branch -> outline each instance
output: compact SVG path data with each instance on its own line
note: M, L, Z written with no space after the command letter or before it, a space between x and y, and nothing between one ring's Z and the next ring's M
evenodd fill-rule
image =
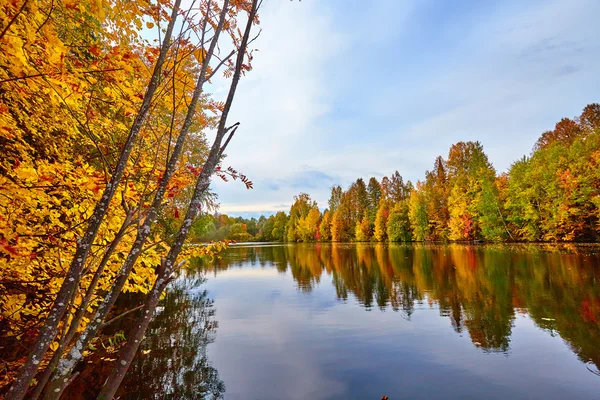
M0 35L0 41L4 37L8 30L25 8L29 0L25 0L24 2L13 18L11 19Z
M124 312L115 317L108 321L107 321L100 325L99 330L103 329L107 326L119 319L144 307L144 303L140 305Z
M229 143L236 131L240 124L239 122L238 122L226 129L225 133L226 133L233 128L233 129L229 135L225 142L221 147L217 158L220 159Z
M0 81L0 84L15 81L35 78L40 77L48 76L53 74L47 73L37 73L39 74L35 74L24 76L12 78L7 79ZM80 72L83 74L101 73L106 72L110 72L119 71L123 69L124 68L109 68L111 69L99 70L93 70Z
M221 60L221 61L212 72L206 79L207 81L211 79L224 63L227 61L235 54L236 50L232 50L226 57Z

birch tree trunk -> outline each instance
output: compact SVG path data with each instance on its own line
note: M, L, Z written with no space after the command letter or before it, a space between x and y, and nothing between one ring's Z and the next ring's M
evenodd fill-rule
M123 148L110 180L105 187L103 195L95 208L84 236L78 240L76 251L64 280L48 316L25 363L21 368L6 396L6 400L19 400L23 399L33 378L37 372L38 366L56 335L58 326L64 315L68 306L69 300L78 286L82 271L94 241L113 197L124 173L130 155L143 123L149 112L152 99L158 87L163 65L167 55L181 0L176 0L155 67L140 108L130 130L127 140Z
M253 0L247 23L238 52L235 70L217 132L209 155L198 178L192 199L189 205L183 222L176 239L167 256L157 269L157 277L154 286L147 299L141 316L134 326L128 336L126 344L119 354L117 363L107 380L98 397L99 400L108 400L112 399L119 387L137 351L155 311L161 295L173 277L180 264L176 264L177 257L182 249L192 223L198 212L201 199L208 188L210 183L210 178L215 171L225 147L220 145L228 129L225 128L229 111L231 107L240 77L254 18L258 10L258 0Z

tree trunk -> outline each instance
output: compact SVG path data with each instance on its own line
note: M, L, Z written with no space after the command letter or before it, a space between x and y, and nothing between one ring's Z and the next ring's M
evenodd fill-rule
M135 142L150 108L151 101L157 89L161 75L162 67L166 57L181 0L176 0L161 50L152 76L139 111L133 124L110 181L106 186L103 195L94 210L88 227L83 237L78 240L76 252L51 310L25 363L21 368L13 384L7 393L6 400L19 400L23 399L29 387L30 383L36 374L40 361L45 355L50 344L56 335L58 324L64 315L67 308L68 301L78 286L82 270L98 231L103 221L111 201L121 180Z
M164 198L167 188L183 149L186 138L194 118L199 98L203 91L203 86L206 81L206 74L225 22L228 9L229 0L225 0L217 28L212 38L197 81L185 120L159 186L155 195L153 202L141 227L138 231L135 241L126 259L121 268L116 280L109 293L92 318L65 359L60 360L57 370L53 376L48 390L44 400L58 399L66 386L66 381L76 365L83 358L82 352L88 345L90 340L96 336L103 322L115 303L121 291L125 285L132 269L141 253L152 226L156 219Z
M98 397L99 400L111 400L118 389L138 349L142 339L153 315L161 294L176 271L177 267L175 263L189 232L193 220L197 214L202 196L209 186L210 178L219 162L224 149L221 145L222 140L227 131L225 127L228 114L232 104L239 80L254 17L257 11L258 0L253 0L245 30L238 52L235 70L226 103L220 121L218 130L209 155L203 167L185 217L176 239L167 256L157 270L157 279L151 293L150 293L140 320L130 333L126 345L121 351L115 368L107 380Z

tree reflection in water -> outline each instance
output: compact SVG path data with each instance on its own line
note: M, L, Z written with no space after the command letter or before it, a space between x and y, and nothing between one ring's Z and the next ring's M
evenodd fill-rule
M207 298L207 291L186 291L183 284L176 284L168 290L162 304L163 309L156 317L151 326L136 358L131 367L119 393L125 399L220 399L225 389L224 383L219 378L217 370L211 366L206 354L206 346L214 340L214 335L218 324L214 317L213 301Z
M218 324L215 318L215 311L213 301L207 297L207 292L198 288L203 281L202 274L195 274L193 272L171 284L159 306L158 311L148 330L145 338L116 396L121 399L221 399L226 387L219 377L218 371L212 366L207 357L206 348L214 339ZM98 352L93 360L88 360L87 364L65 394L67 398L95 399L99 389L111 370L115 355ZM119 302L117 313L134 307L140 302L133 296L123 295ZM114 324L106 334L110 335L121 330L127 332L130 327L132 320L126 317Z
M519 313L527 313L539 328L561 336L582 361L600 366L600 254L597 246L552 245L435 245L333 244L263 246L231 248L222 259L207 267L218 274L218 270L241 266L245 262L263 266L274 265L281 273L290 272L301 291L309 292L329 275L339 299L345 301L352 295L366 308L393 309L409 320L416 308L437 305L442 317L447 317L456 332L468 332L474 345L488 352L508 352L515 316Z

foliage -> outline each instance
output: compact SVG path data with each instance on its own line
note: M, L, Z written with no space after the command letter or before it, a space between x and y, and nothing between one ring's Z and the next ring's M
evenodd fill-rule
M356 222L355 235L355 241L362 242L369 241L372 235L371 229L371 225L369 221L369 217L366 213L361 220Z
M295 197L295 200L290 209L289 216L286 226L286 240L291 242L300 241L313 241L318 230L318 221L320 218L320 214L318 208L317 203L311 199L309 195L305 193L302 193Z
M480 142L459 142L451 146L446 160L436 157L432 170L425 172L425 180L414 187L410 181L405 182L398 171L380 181L372 176L367 185L359 178L344 191L340 185L332 187L328 210L323 214L318 228L320 240L345 241L364 241L372 239L379 241L500 241L597 241L600 235L600 104L589 104L578 118L561 120L552 131L543 134L530 157L524 157L512 164L508 173L497 175ZM314 229L314 225L300 238L297 226L300 217L290 217L285 240L308 240Z
M382 196L382 192L381 185L375 177L370 177L367 188L368 196L368 211L369 221L372 226L374 226L379 202Z
M299 240L305 242L309 242L314 241L319 239L319 225L321 217L320 213L318 208L312 208L306 216L300 218L297 227Z
M324 241L329 241L332 239L331 236L331 230L332 216L330 211L329 210L325 210L321 222L319 226L319 240Z
M273 239L277 241L284 241L286 237L285 236L285 231L288 219L288 217L285 212L281 211L275 215L273 228L272 235Z
M389 241L394 242L400 242L398 241L408 242L412 240L411 230L411 226L409 218L409 205L406 199L395 204L391 211L390 211L387 223L387 236Z
M421 182L417 182L416 188L411 193L408 204L409 208L408 215L412 231L413 238L417 241L426 241L430 236L430 229L435 232L435 228L439 227L437 220L432 224L430 224L428 217L429 212L436 212L434 211L429 211L427 206L428 206L425 187ZM434 236L435 240L440 237Z
M120 292L146 293L148 312L154 310L150 299L159 296L178 268L191 256L213 255L224 245L191 246L186 238L189 229L201 233L210 228L209 220L193 221L201 209L211 209L215 201L208 189L211 175L241 180L249 189L253 183L232 168L221 170L223 152L237 125L227 128L225 124L233 96L228 96L226 103L216 102L202 87L221 68L232 83L230 94L234 93L240 75L251 69L247 45L251 26L258 22L255 2L237 1L220 5L203 1L196 3L193 14L179 8L180 1L132 2L119 0L75 1L8 1L0 7L0 329L2 351L9 353L2 384L8 383L23 364L7 398L23 399L37 372L51 371L56 390L46 390L46 398L58 397L84 353L70 350L80 338L88 342L95 338ZM230 55L219 54L219 33L236 48ZM203 132L211 128L217 131L215 142L209 147ZM247 22L244 34L238 29L237 18L241 13ZM65 379L57 379L56 363L61 359ZM235 235L253 228L234 226ZM32 348L26 358L23 349ZM211 35L202 34L210 27ZM13 348L20 341L24 347ZM37 386L43 390L46 381Z
M373 236L375 240L380 242L387 240L387 222L389 214L389 201L386 199L381 199L377 212L375 222L375 227Z

